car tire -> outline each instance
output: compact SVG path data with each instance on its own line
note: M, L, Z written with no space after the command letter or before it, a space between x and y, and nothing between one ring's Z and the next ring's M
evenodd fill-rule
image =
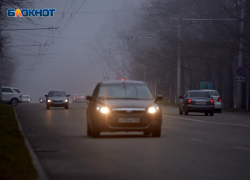
M214 116L214 112L210 112L210 116Z
M219 109L217 111L218 113L222 113L220 112L223 110Z
M205 112L205 116L208 116L208 112Z
M146 131L143 131L144 136L148 136L151 135L152 132L148 130L144 130Z
M69 107L70 106L65 106L65 109L68 109Z
M179 106L179 115L183 115L183 110L182 112Z
M47 107L46 105L47 109L50 109L50 106L47 105Z
M88 123L87 124L87 136L91 136L92 134L91 129Z
M11 99L10 103L14 106L16 106L18 103L18 99L14 98L12 99Z
M188 115L188 111L185 107L184 109L184 114L187 115Z
M162 127L158 128L152 131L152 136L155 137L160 137L161 135L161 128Z

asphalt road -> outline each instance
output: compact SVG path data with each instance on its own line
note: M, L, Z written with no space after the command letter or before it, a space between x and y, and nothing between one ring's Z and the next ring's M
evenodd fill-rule
M178 109L173 107L164 107L162 134L161 138L146 137L139 133L102 133L100 138L94 139L86 135L86 104L70 104L69 111L62 108L52 108L49 110L45 110L45 104L19 104L16 108L18 116L23 130L46 172L51 180L59 180L116 179L123 180L134 179L136 180L141 179L145 180L150 179L189 180L250 180L250 113L235 113L223 112L212 117L201 114L190 113L190 116L178 115Z

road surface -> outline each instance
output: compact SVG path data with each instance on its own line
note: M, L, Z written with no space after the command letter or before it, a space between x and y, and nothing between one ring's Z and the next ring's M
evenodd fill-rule
M51 180L76 180L115 179L124 180L133 179L137 180L141 179L145 180L149 179L176 180L182 179L189 180L228 180L232 179L237 180L250 180L250 113L235 113L223 112L214 116L205 116L202 114L178 115L178 109L174 107L163 107L163 117L162 134L161 138L146 137L141 133L102 133L100 138L95 138L87 137L86 132L86 104L70 104L69 111L62 108L52 108L46 111L45 104L19 104L16 108L18 117L24 132L43 167Z

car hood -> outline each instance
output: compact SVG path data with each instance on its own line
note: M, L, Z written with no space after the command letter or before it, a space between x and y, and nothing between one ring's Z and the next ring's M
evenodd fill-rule
M53 100L64 100L68 98L66 97L48 97L48 99Z
M127 100L121 99L119 100L105 100L101 101L99 100L98 102L103 105L105 105L113 109L114 108L147 108L154 103L154 100Z

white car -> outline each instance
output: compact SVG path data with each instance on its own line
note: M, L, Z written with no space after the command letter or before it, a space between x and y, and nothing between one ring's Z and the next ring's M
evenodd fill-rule
M2 86L2 102L6 103L10 103L14 105L15 106L19 103L23 102L22 101L22 95L18 88L12 87Z
M210 94L214 101L214 112L222 113L221 112L223 107L222 100L219 94L216 90L207 90L201 89L204 91L209 92L209 94Z

